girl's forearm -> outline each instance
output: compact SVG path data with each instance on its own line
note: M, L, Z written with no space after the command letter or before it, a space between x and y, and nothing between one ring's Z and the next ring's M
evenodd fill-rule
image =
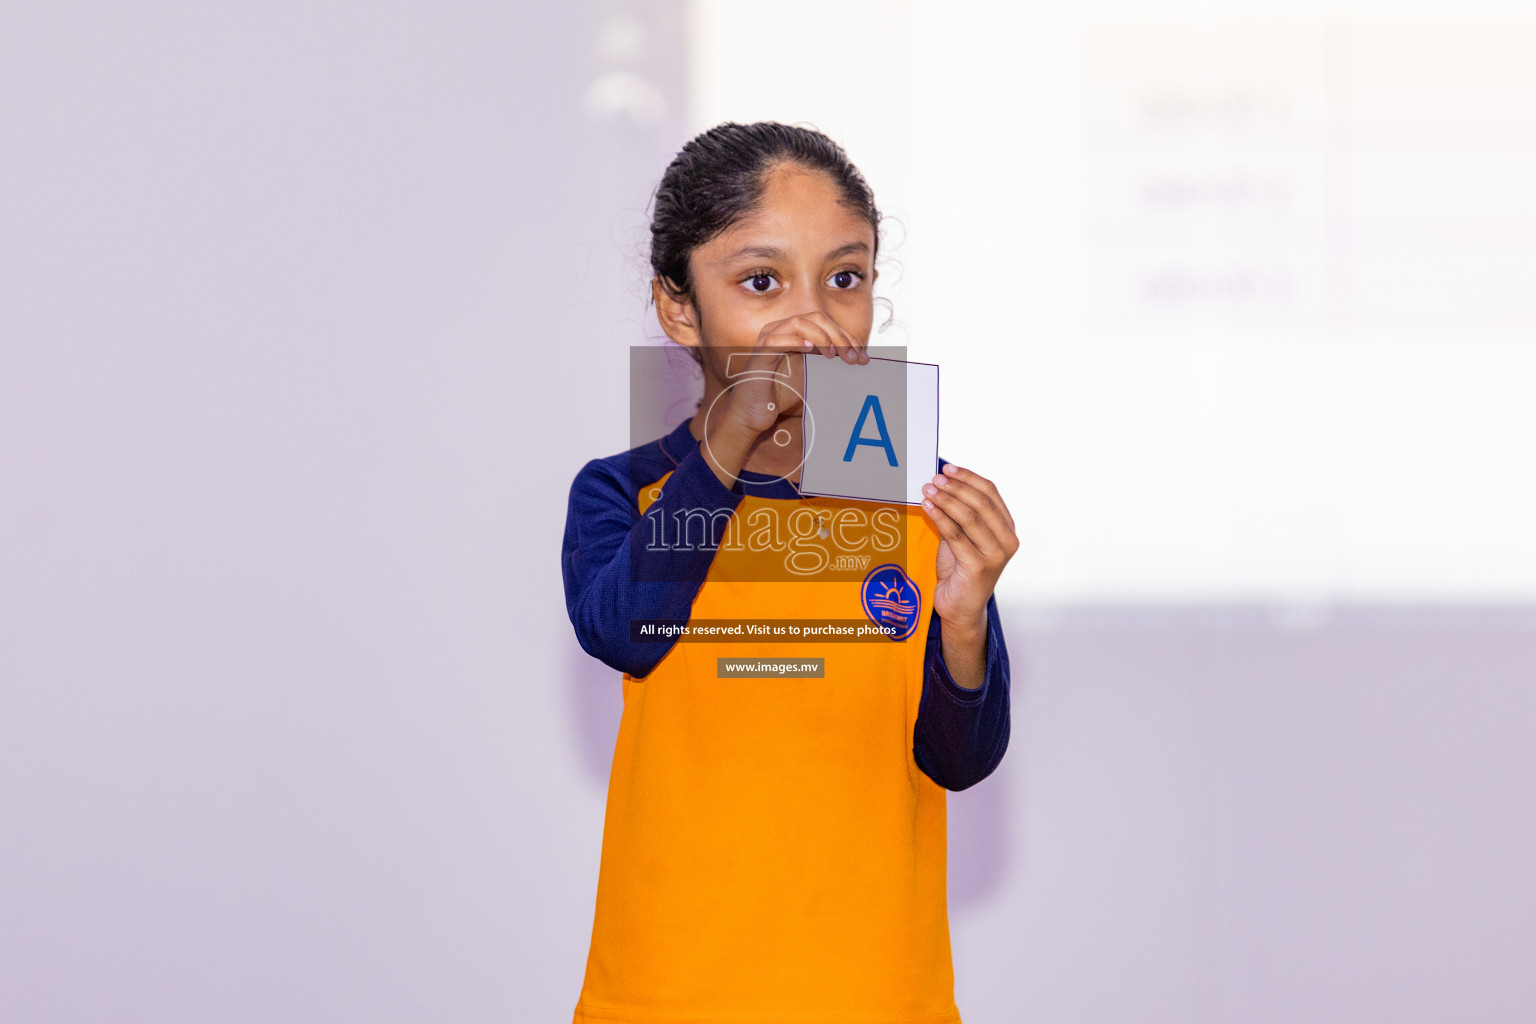
M733 488L760 433L746 429L736 424L727 416L721 416L710 422L705 439L708 443L709 463L715 475L727 489Z
M944 661L954 682L960 687L973 690L981 687L985 681L986 669L988 620L984 614L974 622L944 620L942 624L942 645Z

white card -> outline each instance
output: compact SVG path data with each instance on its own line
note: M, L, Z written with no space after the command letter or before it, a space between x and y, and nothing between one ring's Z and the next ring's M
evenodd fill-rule
M799 489L804 494L919 505L923 499L921 488L938 470L938 365L872 357L868 364L849 364L840 359L805 357L804 461Z

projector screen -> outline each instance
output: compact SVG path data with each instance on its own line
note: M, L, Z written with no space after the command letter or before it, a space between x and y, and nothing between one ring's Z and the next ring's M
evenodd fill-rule
M1160 5L1156 21L1131 4L780 2L768 15L749 5L696 0L690 11L690 129L759 118L814 125L842 143L870 181L886 219L878 293L891 299L895 323L872 339L944 367L940 455L996 479L1018 522L1022 543L1000 591L1017 604L1524 604L1536 600L1536 102L1536 21L1513 6L1334 4L1313 14L1298 4Z

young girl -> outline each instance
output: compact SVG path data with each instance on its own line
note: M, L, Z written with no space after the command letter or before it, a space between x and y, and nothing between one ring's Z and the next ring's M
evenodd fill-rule
M659 440L584 466L572 486L562 557L567 607L583 649L623 673L624 704L608 794L594 928L575 1024L663 1024L689 1022L948 1024L961 1021L954 1002L947 915L945 793L980 782L1000 763L1009 737L1009 673L993 588L1017 544L1013 520L991 481L943 461L918 507L802 496L798 490L804 358L867 362L879 218L869 187L839 146L818 132L774 123L720 125L689 142L668 167L656 192L652 228L653 295L662 329L700 361L706 384L698 412ZM864 641L656 640L644 622L874 622L890 632ZM731 659L820 659L820 674L734 674ZM823 548L860 552L869 572L806 572Z

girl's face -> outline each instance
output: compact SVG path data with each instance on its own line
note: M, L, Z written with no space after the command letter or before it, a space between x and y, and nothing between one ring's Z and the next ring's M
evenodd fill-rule
M877 274L872 265L875 237L870 223L842 202L833 180L826 174L788 162L771 171L758 209L692 252L693 298L684 316L694 330L671 335L680 343L705 345L706 365L721 371L708 348L753 347L765 325L800 314L822 312L863 343L868 341L873 319L872 285Z

